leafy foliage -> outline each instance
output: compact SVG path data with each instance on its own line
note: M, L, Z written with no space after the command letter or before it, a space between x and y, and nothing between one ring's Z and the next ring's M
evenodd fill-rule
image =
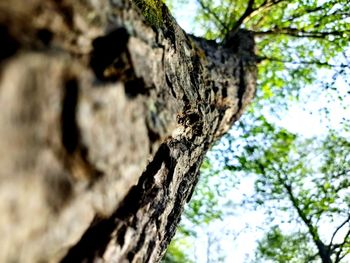
M350 252L350 163L349 116L346 116L331 129L332 113L325 101L323 107L314 112L328 120L328 132L308 139L276 124L292 105L301 104L304 90L310 90L307 100L311 100L317 97L327 97L329 101L337 101L339 106L348 107L350 90L350 6L347 0L249 0L242 1L222 0L197 0L199 8L195 18L197 22L195 32L204 32L203 36L223 43L241 27L254 32L256 43L256 53L259 64L258 92L256 101L234 131L223 139L220 145L211 152L212 158L204 164L207 172L199 186L185 215L186 220L192 221L193 225L208 224L224 216L217 207L217 198L221 192L217 184L207 188L211 179L210 174L219 175L218 167L228 170L237 176L255 176L255 194L242 204L248 208L252 204L252 209L265 206L271 227L264 237L259 241L256 253L258 261L263 259L275 262L309 262L320 260L324 262L342 262ZM185 5L189 1L182 1L179 5ZM285 227L292 224L294 230ZM237 184L229 184L232 188Z
M180 234L178 234L176 238L172 240L171 244L168 247L167 252L162 261L164 263L177 263L181 262L192 263L194 262L189 258L185 252L188 247L190 246L186 241L186 236L184 236Z
M195 225L204 224L208 224L213 220L221 218L221 211L217 209L218 203L217 197L218 193L214 191L219 190L215 187L211 187L210 180L214 175L210 173L215 173L212 168L207 158L204 162L201 168L201 182L196 189L194 195L189 203L187 208L184 213L185 213L186 218L190 219L191 223Z
M286 218L288 222L300 226L298 232L284 236L279 229L273 228L259 245L260 256L272 259L271 252L274 250L275 262L289 262L283 261L283 257L289 257L293 251L295 260L305 252L305 246L294 246L292 251L283 251L284 242L291 242L291 238L296 238L301 235L308 238L313 244L314 250L303 259L307 262L312 258L322 257L323 252L325 257L333 258L333 262L338 262L350 252L347 247L350 246L350 209L349 205L350 191L349 177L350 173L350 141L333 131L323 138L313 138L307 139L298 137L282 128L277 128L266 120L266 118L260 116L253 120L254 126L241 126L242 137L245 141L240 143L241 149L231 160L228 164L232 171L244 171L258 175L255 185L254 206L267 206L271 221L275 218ZM279 242L278 247L270 242ZM341 241L335 242L336 235Z
M196 16L197 26L194 31L202 32L204 27L204 37L222 41L239 28L243 28L254 32L256 43L257 58L262 62L259 66L259 85L266 98L274 96L282 103L287 101L280 99L290 96L297 97L295 91L316 80L316 73L319 68L332 69L334 76L349 74L349 58L345 51L349 47L350 33L350 7L347 0L287 0L247 0L243 1L221 0L198 0L200 8Z
M309 246L309 240L307 236L303 233L295 233L290 235L286 235L282 232L278 226L274 226L258 244L258 247L256 255L257 261L258 263L263 258L271 260L274 262L283 263L288 262L292 263L307 262L311 262L313 258L309 256L312 252Z

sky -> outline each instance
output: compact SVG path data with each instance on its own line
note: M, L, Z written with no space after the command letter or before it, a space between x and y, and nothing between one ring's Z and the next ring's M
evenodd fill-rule
M196 263L207 263L207 255L208 241L217 239L221 241L212 247L217 250L222 254L226 256L226 263L245 263L254 258L254 252L257 240L262 238L265 230L262 226L266 219L263 208L255 211L247 211L246 209L235 207L233 214L224 217L222 221L218 221L210 224L206 230L198 229L199 236L193 242L195 249L191 252ZM316 93L318 84L313 84L313 86L308 87L301 93L299 102L292 102L285 113L282 118L272 120L278 125L305 137L310 137L322 135L329 125L335 128L342 122L342 117L347 115L347 109L338 104L337 100L332 100L332 93L328 94L321 94L318 96L310 96L312 92ZM188 1L186 8L174 9L174 16L181 27L187 32L199 35L203 34L193 20L196 12L196 1ZM239 189L229 193L226 199L238 201L243 199L245 195L251 195L254 191L254 177L248 177L242 181ZM342 94L348 93L348 85L344 80L338 79L336 85ZM326 121L322 114L318 114L319 109L326 105L332 109L330 113L330 118ZM319 71L320 80L330 78L332 73L328 71ZM344 103L350 106L350 99L348 95ZM310 101L310 97L315 98Z

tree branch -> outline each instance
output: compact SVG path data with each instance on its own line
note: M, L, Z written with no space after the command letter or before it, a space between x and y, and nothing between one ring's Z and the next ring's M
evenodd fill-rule
M231 32L235 33L236 32L247 17L250 16L251 13L255 11L255 9L253 8L255 1L256 0L249 0L249 1L245 10L241 17L237 20L231 29ZM269 0L265 0L263 4L261 5L265 5L268 1Z
M350 221L350 214L345 221L339 226L338 227L333 234L330 241L329 246L330 247L332 246L333 242L334 239L339 230L347 223Z
M328 36L338 36L343 37L344 34L349 33L350 33L350 30L338 31L328 31L324 32L320 31L308 31L300 29L292 28L279 28L275 27L275 28L269 30L263 31L254 31L254 35L258 36L269 35L278 35L282 34L287 35L294 37L307 38L319 38L323 39Z
M286 21L291 22L295 19L299 18L305 15L313 13L321 10L325 8L322 6L318 6L314 8L311 8L303 10L304 11L306 12L304 12L296 13L289 17Z
M322 262L326 263L331 262L327 247L322 241L320 238L316 228L313 226L311 220L305 215L304 211L300 208L299 201L293 192L292 185L287 183L285 179L286 177L287 179L287 174L282 170L278 171L277 169L276 172L279 182L280 182L287 192L289 199L292 203L293 206L296 210L299 216L305 224L309 231L309 233L312 237L313 240L315 244L318 249L319 255L322 260ZM286 176L283 179L280 175L282 173Z
M225 35L230 29L228 27L215 12L204 3L203 0L197 0L201 7L208 15L213 17L220 25L225 32Z
M348 237L349 239L350 233L350 229L349 229L344 237L343 242L339 244L336 245L337 248L339 248L339 250L336 254L336 256L335 263L337 263L341 261L341 259L345 257L347 253L346 253L343 255L341 255L342 252L344 248L345 243L346 244ZM350 215L347 221L348 223L350 219Z
M276 5L286 0L265 0L262 4L257 7L254 8L254 1L249 1L246 9L242 16L235 22L231 30L232 32L236 32L243 23L248 19L252 17L257 13L263 12L264 11L271 7Z
M309 14L315 13L319 11L330 9L336 4L339 2L335 1L329 7L325 7L325 4L322 5L314 7L307 7L303 10L297 11L293 14L286 20L283 22L291 22L297 19L306 15L311 15ZM322 13L320 19L320 20L327 19L331 16L337 15L344 16L342 15L346 16L343 18L349 17L349 14L345 12L341 9L338 9L333 12L333 13L322 16ZM328 5L330 5L330 3L329 2L325 3Z
M278 62L296 65L313 65L330 67L337 68L349 68L350 66L350 65L344 64L338 64L340 65L335 64L331 64L326 62L316 61L297 61L282 59L270 57L261 56L257 56L257 60L260 62L264 60L268 60Z

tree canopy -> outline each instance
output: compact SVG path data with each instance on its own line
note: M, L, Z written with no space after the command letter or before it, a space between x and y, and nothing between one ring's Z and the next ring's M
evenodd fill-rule
M256 45L256 59L259 71L257 96L255 102L236 127L212 151L208 160L203 167L203 177L192 201L188 206L184 221L205 225L224 216L224 208L220 212L218 198L233 189L238 189L240 180L250 176L255 177L254 194L246 198L242 204L248 209L264 208L268 216L269 228L263 238L258 241L255 257L257 261L268 260L275 262L345 262L347 256L350 252L349 176L350 170L349 161L349 115L345 114L350 101L350 46L350 6L346 0L332 1L309 0L304 1L266 0L231 1L227 0L197 0L198 11L194 18L193 33L226 44L238 30L248 30L254 34ZM299 132L297 127L292 131L287 127L283 127L283 120L292 107L306 108L323 122L316 128L323 129L312 136L305 136ZM220 181L229 186L223 191L218 181L224 170L225 175L229 170L232 178L224 176L226 181ZM172 2L173 9L190 4L187 0L179 3ZM183 224L179 231L180 235L192 235ZM317 107L307 107L313 101L317 101ZM336 114L341 114L340 118L335 118ZM206 186L210 191L203 191ZM236 200L229 200L230 205Z

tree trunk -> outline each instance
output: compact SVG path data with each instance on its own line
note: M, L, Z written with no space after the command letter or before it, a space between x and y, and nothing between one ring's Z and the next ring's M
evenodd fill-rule
M226 132L254 96L256 75L252 36L247 32L239 31L230 47L223 47L213 42L189 36L180 28L160 1L92 0L0 0L0 137L0 212L0 262L159 262L175 231L185 202L189 200L198 178L198 171L203 157L213 142Z

